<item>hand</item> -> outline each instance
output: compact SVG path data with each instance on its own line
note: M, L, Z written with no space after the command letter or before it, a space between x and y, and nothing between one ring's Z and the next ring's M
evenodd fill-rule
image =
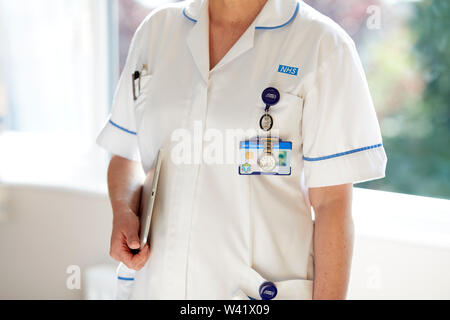
M113 223L113 227L110 248L110 254L113 259L123 262L129 269L139 270L144 266L148 259L150 254L150 249L147 243L137 254L133 254L131 250L140 248L140 243L138 234L139 230L139 217L130 209L124 209L118 214L116 214Z

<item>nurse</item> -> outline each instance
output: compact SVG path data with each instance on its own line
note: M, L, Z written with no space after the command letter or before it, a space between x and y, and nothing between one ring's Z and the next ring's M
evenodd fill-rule
M113 154L108 171L108 186L114 216L111 246L111 256L136 271L132 299L342 299L346 297L353 248L353 230L351 207L353 183L384 177L386 161L378 123L362 66L352 40L339 26L300 0L191 0L165 6L151 13L140 26L133 39L126 64L116 91L112 112L98 139L99 144ZM133 256L131 249L139 248L137 211L143 174L151 169L160 148L167 150L161 171L151 230L150 244ZM253 132L233 140L229 139L229 132Z

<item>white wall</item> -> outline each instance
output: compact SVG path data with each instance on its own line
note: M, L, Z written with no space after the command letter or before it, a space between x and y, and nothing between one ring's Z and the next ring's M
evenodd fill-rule
M0 299L80 299L84 296L82 290L67 290L66 285L67 276L66 270L69 265L79 265L82 271L88 266L103 263L113 263L109 256L109 236L112 222L109 204L105 195L100 195L53 189L34 187L17 187L8 188L9 199L7 217L0 225Z
M81 290L67 290L66 285L66 268L70 265L79 265L83 273L91 266L105 264L116 265L108 255L111 224L111 215L107 196L102 193L86 193L69 190L23 186L8 187L9 208L6 219L0 219L0 299L32 299L81 299L86 294ZM450 201L430 199L380 192L357 190L355 194L354 216L357 233L349 298L356 299L450 299ZM110 275L100 278L103 283ZM94 272L90 277L99 278ZM112 270L105 267L105 273ZM82 289L88 287L83 282ZM423 208L431 208L428 212Z
M360 299L450 299L450 200L438 199L386 192L368 190L355 188L353 206L353 214L355 223L356 235L352 277L350 287L349 298Z
M352 275L350 286L349 299L450 299L450 248L430 246L373 237L358 236L356 239Z

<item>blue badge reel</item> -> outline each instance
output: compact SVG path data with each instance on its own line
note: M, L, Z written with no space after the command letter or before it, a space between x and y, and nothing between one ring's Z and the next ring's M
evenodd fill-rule
M291 162L292 142L287 141L283 141L275 137L257 137L257 138L240 142L240 156L239 175L277 175L286 176L291 174Z

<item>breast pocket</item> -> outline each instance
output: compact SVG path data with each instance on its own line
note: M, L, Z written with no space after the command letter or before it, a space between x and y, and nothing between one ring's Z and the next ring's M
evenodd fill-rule
M300 132L303 104L303 99L296 95L289 93L280 91L280 99L278 103L269 108L269 113L273 120L272 134L278 136L284 140L296 140L300 137ZM259 129L259 120L264 113L266 107L261 100L256 109L257 125Z

